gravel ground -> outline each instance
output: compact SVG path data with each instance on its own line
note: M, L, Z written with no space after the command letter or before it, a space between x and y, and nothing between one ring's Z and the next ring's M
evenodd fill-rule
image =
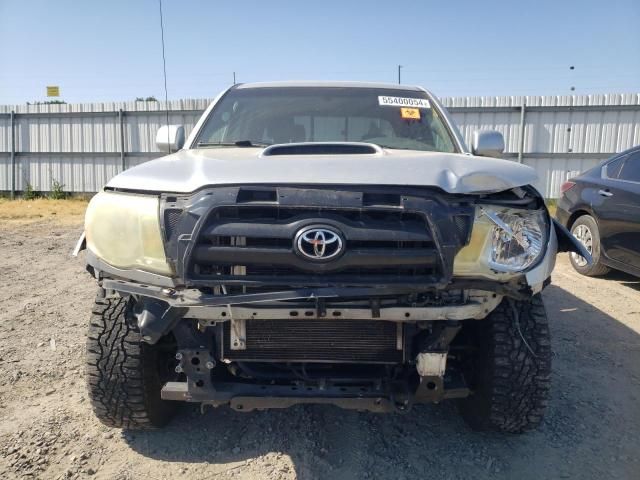
M281 411L237 413L228 409L208 410L204 417L194 406L186 406L168 429L147 433L131 433L105 428L93 417L84 389L83 352L88 316L96 285L83 270L82 261L68 257L81 228L45 220L26 225L0 225L1 270L0 280L0 478L97 478L114 479L143 478L260 479L327 478L338 479L481 478L501 479L575 478L579 479L640 478L640 280L617 273L605 279L588 279L573 272L565 255L560 257L552 282L544 295L551 320L554 351L553 392L549 411L540 430L520 436L473 433L462 423L453 403L415 408L409 415L379 415L346 411L324 406L303 406Z

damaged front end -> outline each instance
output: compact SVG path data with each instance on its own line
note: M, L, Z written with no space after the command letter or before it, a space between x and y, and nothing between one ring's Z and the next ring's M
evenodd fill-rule
M132 313L143 340L151 345L170 334L175 340L175 377L162 388L163 399L198 402L215 406L226 404L239 411L286 407L299 403L328 403L351 409L378 411L406 410L412 405L469 395L463 364L468 347L459 333L466 322L482 321L505 297L525 301L548 284L558 247L589 255L551 220L539 194L529 186L485 195L448 194L436 188L329 186L256 186L206 188L193 194L139 195L113 191L101 192L87 212L87 266L108 294L132 297ZM126 213L135 204L136 215Z

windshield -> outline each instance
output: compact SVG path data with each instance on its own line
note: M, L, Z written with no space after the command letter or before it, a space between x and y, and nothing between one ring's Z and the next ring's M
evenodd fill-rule
M231 89L214 108L197 138L196 146L203 147L237 146L241 147L304 142L364 142L376 144L385 148L445 152L452 153L457 151L451 135L438 114L432 107L427 94L419 91L371 88L317 87L272 87L262 88Z

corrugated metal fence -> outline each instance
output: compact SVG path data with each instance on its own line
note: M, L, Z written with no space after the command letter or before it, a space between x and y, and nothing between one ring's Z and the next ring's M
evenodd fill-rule
M51 191L54 181L64 184L64 191L81 192L95 192L113 176L125 169L160 155L155 146L155 134L159 126L167 122L164 102L127 102L120 103L0 106L0 191L23 190L28 182L36 191ZM540 175L539 187L547 197L556 197L561 183L569 177L594 165L610 155L640 143L640 94L526 97L471 97L442 99L469 143L473 130L495 129L504 133L506 144L506 158L533 166ZM210 101L205 99L169 101L169 123L183 124L188 134Z
M13 137L15 169L15 189L21 191L29 182L36 191L50 191L54 181L62 182L65 191L80 192L96 192L112 177L123 170L161 155L155 145L156 130L167 121L164 102L133 102L115 103L17 106L13 111ZM12 120L11 107L0 107L0 191L10 191L12 186ZM169 122L184 125L186 130L190 131L210 101L206 99L171 101L169 105Z
M556 198L559 194L559 187L566 179L594 166L603 159L640 143L640 94L511 97L490 97L444 98L443 102L453 116L468 143L474 130L493 129L500 131L505 137L506 151L505 158L518 159L536 169L540 178L537 187L549 198Z

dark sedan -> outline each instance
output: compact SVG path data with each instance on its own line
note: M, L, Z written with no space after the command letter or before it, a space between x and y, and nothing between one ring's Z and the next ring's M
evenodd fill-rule
M571 252L571 262L576 270L584 275L593 276L602 275L614 268L640 277L640 145L614 156L595 167L564 183L561 187L561 197L558 201L556 217L559 221L566 226L593 256L593 265L588 265L584 258Z

